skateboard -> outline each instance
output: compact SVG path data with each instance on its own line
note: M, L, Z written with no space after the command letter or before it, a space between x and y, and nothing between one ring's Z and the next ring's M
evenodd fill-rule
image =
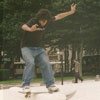
M49 92L45 92L39 91L41 92L37 91L32 92L34 91L27 92L19 91L19 93L25 94L25 98L30 98L32 93L33 95L37 94L48 93L51 93Z
M42 94L44 93L53 94L59 93L56 95L63 94L66 98L66 100L68 100L72 97L73 97L76 92L77 91L73 91L67 94L63 93L59 90L60 91L55 92L43 91L32 91L28 92L20 91L18 92L24 94L25 98L30 98L32 94L33 95Z

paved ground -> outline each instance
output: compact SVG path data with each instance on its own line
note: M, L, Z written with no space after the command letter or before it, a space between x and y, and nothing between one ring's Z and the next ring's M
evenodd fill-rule
M28 100L100 100L100 81L88 80L90 81L85 81L82 83L74 84L76 83L68 82L64 82L64 85L60 85L60 84L58 81L57 86L60 88L61 92L50 94L48 93L38 94L34 96L32 95L33 96L29 99ZM19 87L12 87L8 89L1 89L0 92L0 100L26 100L24 97L24 94L19 93L18 91L21 90ZM44 87L46 86L38 86L41 84L35 84L36 87L32 87L32 90L41 91L46 91L48 90ZM67 95L74 91L76 90L76 92L70 99L66 98L66 95L69 96Z

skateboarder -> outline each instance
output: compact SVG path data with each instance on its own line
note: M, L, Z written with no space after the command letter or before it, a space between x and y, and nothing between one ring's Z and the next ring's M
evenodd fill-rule
M73 68L75 72L75 82L73 83L78 83L78 79L82 81L80 82L83 82L83 80L81 76L80 75L79 69L80 67L80 63L76 60L74 60L74 68Z
M48 24L54 22L52 21L56 21L64 18L75 13L76 9L76 4L72 4L71 6L71 10L70 11L58 14L55 16L54 17L52 16L50 11L46 9L42 9L36 14L35 18L30 19L28 22L22 25L22 29L24 32L22 39L21 46L21 50L23 58L25 62L25 66L23 74L23 81L22 86L25 91L30 89L30 83L32 79L34 76L35 63L36 65L37 63L39 67L40 67L43 79L45 83L48 90L54 92L58 91L58 88L53 84L55 84L54 81L54 77L52 72L52 68L50 64L49 59L43 47L42 42L43 37L45 34L46 27Z

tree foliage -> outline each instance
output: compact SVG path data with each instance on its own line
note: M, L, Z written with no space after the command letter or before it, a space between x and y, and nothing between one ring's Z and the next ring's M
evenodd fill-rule
M100 0L2 0L4 1L0 2L0 5L3 4L3 20L0 26L3 30L3 50L10 56L15 56L20 54L20 43L22 31L21 30L21 25L34 16L37 11L42 8L46 8L52 11L53 15L55 15L58 13L70 10L70 4L73 2L77 3L77 10L76 14L67 17L62 20L59 21L54 24L54 27L50 27L50 29L56 30L52 32L49 32L46 36L46 43L48 43L53 46L58 46L62 48L64 48L64 45L71 45L75 44L77 47L78 48L80 47L80 43L83 42L83 48L87 51L91 52L91 50L95 50L100 52L100 45L99 47L100 39L100 27L99 29L100 23ZM2 14L0 14L0 18L2 19Z

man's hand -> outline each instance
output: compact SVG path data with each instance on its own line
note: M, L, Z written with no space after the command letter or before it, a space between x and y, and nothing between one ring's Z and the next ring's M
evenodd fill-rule
M37 31L43 31L44 29L43 28L39 28L39 26L40 25L36 24L32 26L31 29L32 32Z
M74 4L71 4L71 12L74 13L76 12L76 4L72 3Z

